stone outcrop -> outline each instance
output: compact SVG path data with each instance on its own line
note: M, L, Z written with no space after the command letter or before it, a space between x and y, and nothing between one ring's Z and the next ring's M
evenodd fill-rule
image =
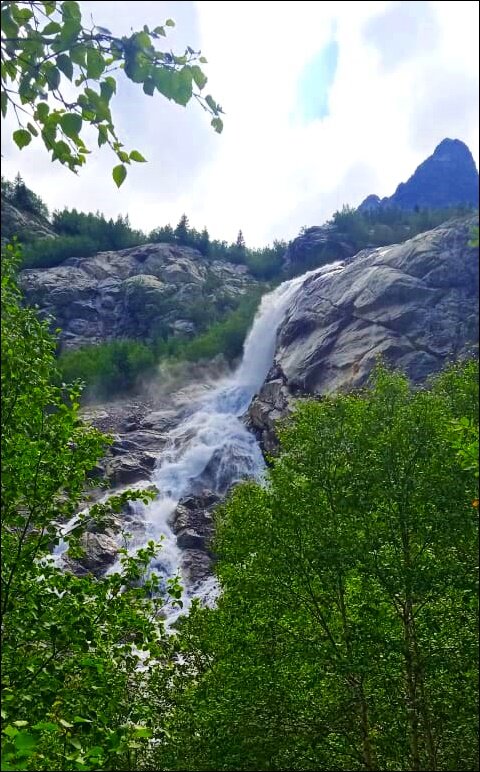
M213 510L221 499L209 490L205 490L197 496L188 496L180 501L170 519L172 530L176 534L178 547L182 550L181 565L183 574L187 582L192 585L205 579L212 574L212 569L214 557L210 546L214 531Z
M67 259L59 266L41 269L25 269L20 276L21 285L29 304L38 304L42 315L53 317L55 326L62 328L60 339L62 347L75 347L127 337L148 340L161 333L190 335L196 333L198 320L206 309L222 308L258 285L245 266L232 264L225 261L209 261L196 250L171 244L147 244L115 252L103 252L88 258L75 257Z
M336 260L342 260L353 256L356 251L355 245L348 237L341 233L334 223L327 223L323 225L307 228L289 244L284 257L284 270L287 275L294 275Z
M267 451L274 448L274 422L290 412L292 395L321 395L358 388L364 385L379 355L406 373L413 383L420 383L450 360L456 359L478 350L478 249L468 246L476 220L473 216L449 222L398 245L362 251L346 264L344 270L329 277L313 276L306 279L279 331L274 366L262 389L250 407L248 420Z
M31 213L21 210L2 197L1 204L2 242L6 242L15 236L22 242L27 242L43 238L55 238L56 234L47 220Z

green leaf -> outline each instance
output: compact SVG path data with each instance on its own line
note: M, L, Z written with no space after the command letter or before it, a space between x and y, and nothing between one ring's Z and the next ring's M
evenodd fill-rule
M48 732L59 731L59 729L58 725L52 722L45 721L47 722L40 722L36 724L32 727L32 729L40 731L44 731Z
M85 62L87 50L86 46L82 44L74 45L70 50L70 57L72 62L80 66L85 66Z
M37 106L36 111L36 115L41 122L45 122L45 120L47 117L49 113L49 105L45 102L40 102Z
M32 138L30 132L24 129L20 129L13 132L13 138L19 149L21 149L26 146L30 143Z
M61 718L60 717L59 722L63 727L68 729L73 727L73 724L72 724L65 720Z
M217 114L218 111L217 106L211 95L207 95L205 98L205 101L207 105L214 114Z
M173 98L175 102L183 106L186 106L190 99L193 93L192 82L192 74L190 66L185 66L178 72L174 72L173 85Z
M104 79L100 84L100 90L102 99L108 102L113 94L116 90L116 83L114 79L110 76Z
M78 136L81 130L82 126L82 118L78 114L74 113L68 113L61 116L60 121L60 125L65 134L70 138L73 139Z
M61 31L62 27L57 22L51 21L41 30L41 34L44 36L49 36L55 34L56 34Z
M98 128L98 146L100 147L108 142L108 134L107 127L103 125L99 125Z
M87 77L96 80L101 76L106 66L104 58L100 52L95 48L88 48L86 58Z
M8 101L7 95L5 91L1 91L1 113L4 118L6 114L7 113Z
M27 732L21 732L16 735L14 739L14 743L18 753L21 755L30 755L33 751L36 745L36 740L34 736Z
M153 96L155 88L155 84L153 79L150 77L145 80L145 81L143 85L143 89L144 93L150 96Z
M164 67L153 70L152 77L155 83L157 90L169 99L173 99L173 81L174 71Z
M146 159L142 156L140 152L136 150L133 150L130 154L130 159L136 162L146 162Z
M198 88L201 90L203 89L207 82L207 78L204 74L200 67L194 64L191 68L193 78Z
M223 128L223 121L218 117L216 117L212 119L211 124L215 131L220 134L222 132Z
M18 720L11 722L17 727L24 727L28 725L28 721L24 720Z
M73 77L73 66L71 58L65 54L60 54L56 59L57 66L70 81Z
M114 167L112 171L112 175L117 187L120 187L124 181L127 175L127 171L125 166L122 164Z
M38 132L36 128L31 122L27 123L27 128L31 134L32 136L36 137L38 136Z
M60 71L57 67L53 66L46 70L45 75L49 89L52 90L56 90L60 84L61 76Z
M175 22L171 19L167 19L164 26L173 27L175 26Z
M80 22L81 18L81 12L78 3L73 0L66 0L61 4L62 10L62 14L64 19L74 19Z

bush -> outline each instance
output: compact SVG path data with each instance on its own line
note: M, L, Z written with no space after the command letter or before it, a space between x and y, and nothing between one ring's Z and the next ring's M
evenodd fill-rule
M46 238L37 240L29 244L24 244L23 251L22 268L44 268L56 266L60 264L70 257L87 257L96 254L97 250L97 246L94 240L87 236L76 235L78 236L67 236L55 238Z
M241 300L237 308L224 319L213 324L203 333L190 340L182 338L173 338L166 340L158 339L155 344L155 350L158 358L170 358L178 360L197 361L209 359L221 354L231 363L242 354L244 340L253 320L258 304L260 296L260 290Z
M99 396L104 397L134 391L140 376L148 377L154 372L156 358L152 348L140 342L129 340L120 340L113 342L89 346L64 352L60 355L58 364L64 380L70 382L79 379L86 382L89 394L93 391Z

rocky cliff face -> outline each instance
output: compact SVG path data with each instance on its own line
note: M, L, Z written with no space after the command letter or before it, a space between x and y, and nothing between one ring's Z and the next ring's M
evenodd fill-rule
M459 205L466 205L478 207L479 197L479 177L472 154L463 142L446 138L438 145L432 155L420 164L408 181L399 185L392 196L381 199L374 195L368 196L359 207L359 211L366 211L378 208L397 208L411 211L417 206L421 208L435 208L442 209Z
M406 372L413 382L421 382L430 374L440 369L447 360L458 358L478 347L478 250L468 245L475 218L469 217L450 222L399 245L360 252L338 273L326 282L322 277L313 276L306 280L279 332L274 365L262 389L249 410L249 422L268 450L274 446L274 421L289 412L293 394L323 394L360 387L365 383L379 355Z
M60 338L63 347L73 347L126 337L149 339L160 332L195 334L196 320L206 307L228 305L233 300L258 284L244 266L218 261L208 261L195 249L167 244L148 244L116 252L104 252L88 258L70 258L57 267L25 270L21 273L21 285L30 304L38 304L43 314L51 315L62 330Z
M341 260L354 255L356 251L355 245L332 223L327 223L321 226L314 226L306 229L289 244L284 259L285 272L290 275L303 272L311 268L319 266L335 260Z
M2 197L1 204L2 244L15 236L22 242L28 242L36 239L45 238L53 238L57 236L48 222L48 221L42 218L21 210L16 207Z

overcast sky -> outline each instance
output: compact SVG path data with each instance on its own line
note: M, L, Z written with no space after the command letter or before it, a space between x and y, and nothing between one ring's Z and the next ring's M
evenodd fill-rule
M197 229L206 225L212 237L233 240L241 228L249 246L260 246L277 238L292 239L303 226L320 224L345 203L356 206L367 194L389 195L445 137L462 139L470 147L478 167L478 2L403 2L245 2L191 2L80 2L83 13L93 16L95 23L119 34L174 18L176 25L166 45L179 53L187 44L202 51L209 61L203 68L209 80L206 88L225 109L224 132L219 136L210 128L208 117L195 102L182 109L157 94L152 98L144 95L140 87L123 80L111 105L119 135L129 149L139 149L150 163L133 165L122 188L117 191L110 174L116 159L108 148L96 149L78 176L50 161L38 140L19 153L6 130L2 132L3 174L11 179L19 170L28 185L41 195L51 210L66 206L88 211L100 210L109 216L129 213L132 225L147 230L169 222L175 225L184 211Z

